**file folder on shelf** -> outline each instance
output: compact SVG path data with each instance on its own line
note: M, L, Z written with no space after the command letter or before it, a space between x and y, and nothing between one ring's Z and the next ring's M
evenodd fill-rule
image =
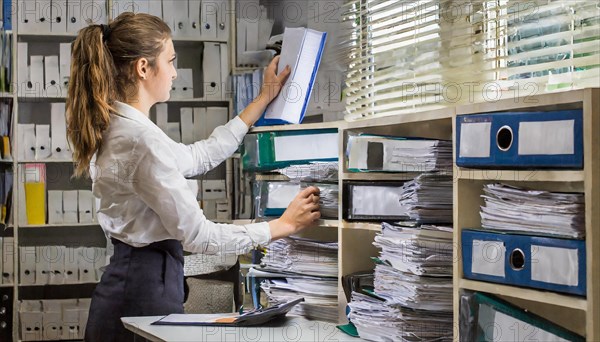
M581 110L566 110L564 111L534 112L513 112L470 115L459 115L456 119L456 165L464 167L501 168L538 168L583 169L583 116Z
M291 123L298 124L302 121L308 105L325 45L327 33L304 28L285 28L281 56L279 61L277 73L281 72L288 64L291 69L291 73L279 94L270 104L261 118L256 122L256 126L270 125Z
M323 130L305 130L281 132L268 132L246 135L243 144L242 155L243 169L249 171L264 171L282 168L292 165L306 164L311 161L338 161L338 134L336 129L325 129Z
M586 297L586 268L585 241L512 234L504 234L472 230L462 230L462 245L463 269L465 278L541 289L578 295Z
M582 337L539 316L520 308L497 297L482 293L477 292L461 295L460 319L461 325L460 330L460 340L477 341L570 341L581 342L586 340Z
M368 220L381 221L408 220L409 206L399 203L403 193L403 183L393 182L346 182L344 185L346 188L344 192L346 194L343 199L343 203L345 219L350 220Z

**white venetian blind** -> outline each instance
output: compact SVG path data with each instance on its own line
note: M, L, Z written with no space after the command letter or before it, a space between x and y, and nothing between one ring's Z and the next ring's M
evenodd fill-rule
M354 120L366 117L394 115L427 110L452 105L575 88L598 86L600 79L600 2L595 0L413 0L355 0L346 2L346 19L355 25L346 31L347 42L350 47L348 58L349 67L346 80L346 120Z
M536 92L546 92L564 88L568 89L595 86L597 87L600 81L600 3L596 0L541 0L525 2L510 0L502 17L506 22L506 61L500 68L500 80L507 80L507 86L515 88L534 87Z

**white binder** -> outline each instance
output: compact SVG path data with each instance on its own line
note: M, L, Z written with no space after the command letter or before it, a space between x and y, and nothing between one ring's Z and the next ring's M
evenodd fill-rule
M229 41L230 23L230 16L234 13L230 7L230 2L227 0L215 0L215 3L218 4L217 13L217 40Z
M28 89L29 77L29 68L28 63L29 59L28 54L28 43L24 42L17 42L17 81L19 89L22 90ZM19 91L19 96L24 96L24 91Z
M195 38L200 38L201 32L201 22L200 18L201 12L201 6L202 0L189 0L189 6L188 29L188 36Z
M36 246L36 269L35 284L40 285L45 285L49 284L49 280L50 264L46 261L48 260L47 255L49 251L47 250L49 246Z
M195 142L193 132L193 126L194 128L193 119L193 108L184 108L186 107L180 109L181 136L181 142L184 144L191 144Z
M159 103L161 104L156 104L156 124L163 132L167 133L168 129L168 105L165 103Z
M82 16L82 5L85 4L91 3L91 0L67 0L67 16L68 16L66 24L67 28L67 32L71 34L76 34L83 26L84 28L85 23Z
M36 246L20 246L19 249L20 257L19 261L20 267L19 271L20 275L20 284L25 285L35 285L36 265Z
M204 44L203 61L203 85L204 83L203 91L204 99L207 101L217 101L222 99L221 82L221 49L219 43L211 43L207 42Z
M230 80L229 56L228 45L221 43L220 46L220 59L221 57L220 64L221 68L220 72L221 80L221 99L228 99L233 91Z
M93 204L94 198L91 190L78 190L78 205L79 219L79 223L93 223Z
M20 0L18 4L18 11L17 16L19 19L18 25L19 29L19 33L30 34L37 34L51 31L51 0Z
M51 154L50 131L50 125L41 125L39 124L35 126L35 160L44 160L49 158Z
M178 1L182 1L180 0L162 0L162 11L163 21L171 28L173 35L175 31L175 21L174 2Z
M62 246L48 246L48 252L47 258L49 273L49 284L63 284L65 280L64 273L64 265L65 251L66 247Z
M45 84L44 79L44 71L43 62L44 56L39 55L35 55L30 57L31 64L30 67L30 75L29 79L31 84L28 94L30 96L41 97L44 92L44 88Z
M56 55L52 56L44 56L44 70L45 74L44 87L46 96L51 97L62 97L66 95L66 93L63 93L61 85L59 69L59 57Z
M204 134L205 129L205 125L206 109L205 107L194 107L193 110L193 137L194 141L198 141L206 138Z
M71 51L71 43L61 43L59 47L59 66L60 84L65 94L67 90L68 86L68 82L70 77Z
M188 1L175 0L171 4L173 7L173 22L174 28L172 33L174 38L189 37L189 33L188 24L189 20L188 15L189 10Z
M78 190L69 190L67 191L63 191L63 222L66 224L73 224L78 223Z
M202 25L201 30L201 34L203 39L217 39L217 21L218 5L219 3L214 0L202 0L201 5L201 21Z
M51 32L54 34L67 34L68 8L68 0L51 0Z
M51 135L52 157L53 159L66 160L72 159L72 153L67 141L65 110L65 103L51 103Z
M48 190L48 224L63 224L63 190Z
M36 143L35 134L35 124L18 124L19 138L18 144L19 146L19 159L22 161L31 161L35 160Z

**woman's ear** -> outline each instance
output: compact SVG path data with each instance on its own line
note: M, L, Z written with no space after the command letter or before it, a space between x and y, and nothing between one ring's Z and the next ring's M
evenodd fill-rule
M149 69L149 64L147 59L143 57L136 62L136 72L139 78L146 80Z

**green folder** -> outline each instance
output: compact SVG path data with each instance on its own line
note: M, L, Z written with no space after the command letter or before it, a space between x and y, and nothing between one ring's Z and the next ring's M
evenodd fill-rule
M310 146L310 140L317 134L326 134L337 133L337 129L320 129L318 130L306 130L288 131L266 132L247 134L244 139L242 149L242 161L243 169L247 171L268 171L287 167L293 165L300 165L315 161L337 161L339 157L321 158L317 157L308 159L304 158L280 160L276 160L275 141L276 137L296 136L307 135L307 146Z
M475 306L477 309L477 324L476 341L556 341L562 339L569 341L586 341L583 337L572 332L545 319L532 313L528 312L505 301L489 295L478 292L474 294Z

